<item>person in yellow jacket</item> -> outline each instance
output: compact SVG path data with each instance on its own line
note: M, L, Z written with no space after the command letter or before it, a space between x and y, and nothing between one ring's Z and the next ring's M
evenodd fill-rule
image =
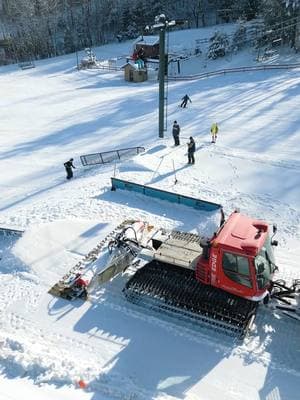
M217 135L219 130L218 126L216 122L214 122L211 127L210 131L212 136L212 143L215 143L217 138Z

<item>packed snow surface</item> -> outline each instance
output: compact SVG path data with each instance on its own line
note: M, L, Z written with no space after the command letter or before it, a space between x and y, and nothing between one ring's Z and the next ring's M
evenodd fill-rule
M0 399L101 400L189 399L194 400L298 400L300 393L300 323L261 307L258 313L254 330L243 342L225 336L199 326L192 326L147 312L127 302L122 293L129 272L100 287L87 302L58 299L47 293L49 289L124 219L133 218L162 227L207 234L217 221L215 215L124 191L111 192L111 176L222 204L226 215L236 208L249 215L278 225L276 259L280 269L279 276L289 280L300 277L300 250L299 245L300 199L300 69L237 73L200 80L170 82L168 86L168 128L163 139L158 139L158 85L155 79L139 84L125 82L122 72L95 70L77 70L75 55L36 62L36 68L22 71L13 66L0 68L0 191L0 226L26 231L23 236L0 236ZM93 167L81 167L80 155L123 148L143 145L146 151L129 160ZM103 59L131 53L129 42L97 49ZM253 55L243 54L217 62L216 69L237 65L253 65ZM203 72L205 62L200 56L199 63L193 58L183 63L187 74ZM186 143L191 135L196 141L195 165L187 166ZM181 146L174 147L171 129L174 119L181 125ZM67 182L63 165L71 156L75 160L74 179ZM217 120L220 130L216 145L210 143L210 124ZM176 46L184 46L179 40L201 37L200 31L181 32ZM179 108L180 100L186 92L193 99L186 109ZM294 55L288 62L300 62ZM80 389L80 379L88 386Z

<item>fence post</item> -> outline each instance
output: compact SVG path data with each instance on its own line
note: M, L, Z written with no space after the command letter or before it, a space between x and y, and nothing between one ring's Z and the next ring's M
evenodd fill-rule
M113 182L113 178L112 180L112 184L111 191L116 191L116 188Z

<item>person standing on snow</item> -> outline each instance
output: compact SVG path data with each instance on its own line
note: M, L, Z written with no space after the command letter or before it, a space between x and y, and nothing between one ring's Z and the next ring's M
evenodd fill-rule
M218 126L216 122L214 122L211 127L210 131L212 136L212 143L216 143L217 137L218 132L219 130Z
M190 141L187 143L188 147L188 164L193 164L195 163L194 154L196 149L195 146L195 142L193 138L194 137L190 137Z
M138 52L138 57L144 62L145 62L146 56L145 51L143 47L142 47L138 50L137 54Z
M64 163L64 165L67 175L66 179L71 179L73 176L73 172L72 168L76 168L73 164L73 158L70 158L70 160Z
M172 133L173 134L174 142L175 146L181 145L180 144L179 137L180 131L180 127L176 120L175 120L173 124Z
M187 94L181 99L183 100L180 106L181 107L186 108L188 100L190 103L192 102L189 96Z

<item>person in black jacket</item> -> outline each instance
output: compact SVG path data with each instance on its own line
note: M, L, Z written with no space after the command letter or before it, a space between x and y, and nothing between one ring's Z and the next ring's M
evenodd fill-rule
M64 163L64 165L67 175L66 179L71 179L73 176L73 172L72 168L76 168L73 164L73 158L70 158L70 160Z
M175 120L173 124L172 133L173 134L174 142L175 146L181 145L180 144L179 137L180 131L180 127L176 120Z
M145 62L146 56L145 51L143 47L141 47L138 51L137 53L139 58Z
M193 138L194 137L190 137L190 141L187 143L188 147L188 164L194 164L195 162L194 154L195 152L195 142Z
M186 108L188 100L190 103L192 102L189 96L187 94L182 98L182 102L180 106L181 107Z

